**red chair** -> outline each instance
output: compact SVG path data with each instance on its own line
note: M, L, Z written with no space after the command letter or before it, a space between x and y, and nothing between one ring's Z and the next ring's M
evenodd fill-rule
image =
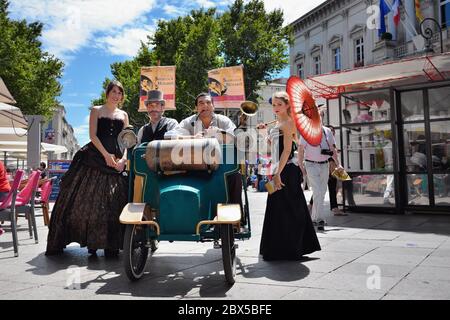
M0 221L11 221L11 228L13 240L14 252L16 258L18 255L18 239L17 235L16 214L16 202L17 194L19 186L24 174L24 171L18 170L11 185L11 189L7 196L0 205Z
M27 218L28 222L28 226L30 238L32 238L34 232L35 243L38 243L38 237L36 221L35 216L35 199L39 181L40 175L40 171L36 170L31 173L25 186L20 192L17 196L16 203L16 216L19 217L21 213Z
M45 225L48 226L50 220L49 215L49 200L52 190L53 183L53 179L50 179L42 184L41 189L41 193L40 197L37 197L35 202L36 204L41 206L43 214L44 222Z

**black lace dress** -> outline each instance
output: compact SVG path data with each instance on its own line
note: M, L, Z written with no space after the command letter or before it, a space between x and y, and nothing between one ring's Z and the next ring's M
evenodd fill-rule
M293 152L292 152L286 165L281 173L281 180L285 186L281 189L268 196L261 239L260 252L264 260L299 260L304 255L321 250L320 246L308 209L301 185L302 179L302 173L295 161ZM280 158L284 147L282 133L272 137L272 144L278 147Z
M113 168L108 167L102 155L91 141L76 153L69 169L61 179L60 191L52 212L47 243L47 255L61 253L63 248L73 242L78 242L82 248L86 246L90 249L103 249L116 250L122 247L123 229L119 221L119 217L123 208L127 204L128 184L128 178ZM98 118L97 135L102 144L108 152L121 159L122 154L117 141L118 134L122 131L124 124L123 120L106 118Z

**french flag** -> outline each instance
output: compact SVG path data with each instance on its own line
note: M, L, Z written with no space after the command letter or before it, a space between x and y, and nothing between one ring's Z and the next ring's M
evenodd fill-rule
M392 6L393 17L395 26L399 26L398 25L400 21L400 0L395 0Z

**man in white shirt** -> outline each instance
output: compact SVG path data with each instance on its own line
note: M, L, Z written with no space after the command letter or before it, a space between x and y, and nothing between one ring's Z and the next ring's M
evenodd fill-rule
M196 98L195 102L197 114L189 117L181 121L178 126L169 132L166 133L165 138L179 139L188 138L218 137L218 132L226 133L231 136L234 136L235 125L228 117L214 113L214 107L211 95L207 93L200 93ZM241 211L243 214L242 197L242 179L241 174L239 172L227 176L228 191L230 198L230 203L235 203L241 205Z
M318 230L324 230L325 222L323 215L323 205L324 199L327 189L329 174L329 164L328 159L332 156L338 168L340 166L338 159L337 152L334 146L336 144L332 132L329 128L322 126L322 139L320 145L316 146L311 145L301 136L298 154L298 159L300 168L304 176L308 175L308 183L313 189L313 195L312 220L318 228Z
M214 105L211 96L207 93L200 93L196 98L195 102L197 114L189 117L181 121L179 125L169 132L166 133L166 138L172 138L189 137L200 138L206 135L214 136L219 131L225 132L231 135L234 135L235 125L228 117L214 113Z

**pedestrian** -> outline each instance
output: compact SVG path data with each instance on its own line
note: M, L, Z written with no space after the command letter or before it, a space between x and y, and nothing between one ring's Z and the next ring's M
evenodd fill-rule
M278 120L269 133L269 141L271 145L273 159L273 183L276 191L268 195L260 247L260 252L264 260L300 260L304 255L321 250L319 242L313 226L301 185L302 179L302 173L293 154L296 148L297 132L294 122L291 116L289 98L287 92L276 92L272 98L273 111ZM258 128L265 128L267 125L261 124Z
M62 254L66 245L72 242L77 242L82 247L88 246L88 252L92 255L96 255L97 249L104 249L106 258L117 256L122 245L123 235L123 229L119 221L119 217L128 200L128 179L123 173L125 168L127 152L120 149L117 138L120 132L129 125L128 114L118 108L124 100L124 90L119 81L111 81L108 85L106 91L106 103L101 106L95 106L91 108L89 126L90 142L76 153L69 169L61 179L59 195L54 206L50 221L46 255Z
M327 184L329 176L329 164L328 159L332 157L337 167L340 167L336 149L335 146L336 145L334 137L330 129L322 125L322 138L320 144L316 146L311 145L301 136L298 155L300 168L304 174L308 176L308 181L313 190L313 203L311 215L315 226L317 226L318 230L324 230L325 222L323 215L323 204L324 198L327 188ZM321 120L323 117L323 109L320 113Z
M332 212L334 216L347 216L347 214L342 211L338 208L337 199L337 180L332 174L333 172L336 168L337 167L333 157L329 157L328 161L329 163L328 189L330 205L330 209ZM333 137L335 137L335 128L329 124L328 128L332 131ZM311 197L310 204L310 211L311 211L313 204L313 197ZM336 145L334 144L334 148L336 149Z
M41 162L40 165L39 170L41 171L40 178L40 179L44 179L48 177L48 171L46 167L47 167L45 162Z

